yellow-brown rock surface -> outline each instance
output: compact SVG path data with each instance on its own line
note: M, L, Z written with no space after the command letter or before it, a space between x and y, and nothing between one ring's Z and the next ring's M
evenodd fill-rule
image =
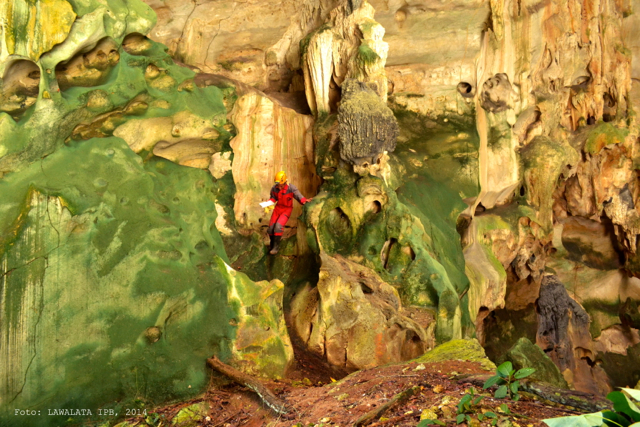
M229 117L237 130L237 136L230 142L234 155L232 172L236 188L234 208L236 221L243 230L260 230L268 225L269 218L258 204L269 199L275 175L280 170L285 170L289 182L295 185L305 197L311 198L316 194L319 182L315 174L314 157L314 147L311 128L313 123L312 117L300 114L293 110L282 106L256 90L239 97ZM301 211L300 205L294 201L294 209L287 226L293 228Z
M0 30L0 63L4 61L9 55L16 55L36 61L41 55L66 39L76 16L70 3L65 0L38 0L34 1L22 0L4 1L0 6L0 18L3 24Z
M295 306L293 320L296 332L310 351L326 359L331 365L349 370L363 369L389 363L412 359L420 355L433 346L434 338L428 335L425 328L409 317L409 312L404 312L397 290L385 283L371 270L340 256L332 257L323 252L321 256L322 262L319 281L316 287L308 287L298 294L292 303Z
M388 46L382 39L386 30L373 19L375 11L366 0L358 2L347 2L331 11L327 22L309 37L306 50L302 52L302 66L305 79L305 92L311 109L315 114L333 112L340 97L339 89L345 79L349 78L368 83L385 103L387 99L387 80L384 68L387 56Z

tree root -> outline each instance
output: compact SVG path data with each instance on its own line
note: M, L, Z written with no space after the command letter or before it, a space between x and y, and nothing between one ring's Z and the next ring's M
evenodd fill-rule
M290 412L288 405L283 401L277 397L266 387L260 382L254 378L222 362L214 355L207 360L208 365L212 368L232 379L235 382L250 389L257 394L264 403L271 409L278 414L283 415Z
M572 390L568 390L555 387L549 384L533 380L524 379L520 381L520 390L530 393L552 402L590 412L597 412L606 409L611 409L613 405L609 401L599 396L588 393ZM469 383L481 387L493 375L487 374L481 374L477 375L462 375L457 377L459 383Z
M359 418L354 424L355 427L359 427L364 425L370 422L374 419L379 417L388 410L394 406L402 403L421 390L421 386L414 386L397 394L386 403L383 405L368 412Z

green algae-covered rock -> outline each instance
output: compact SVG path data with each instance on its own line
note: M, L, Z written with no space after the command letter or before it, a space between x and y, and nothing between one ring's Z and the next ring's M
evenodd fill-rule
M1 391L1 401L31 407L94 408L137 397L152 403L194 395L208 384L203 360L214 352L229 353L225 343L233 339L233 327L228 320L235 315L227 306L224 276L211 260L224 255L223 245L214 226L215 212L211 181L204 172L157 159L144 163L118 138L85 141L59 150L39 163L4 177L0 182L3 197L0 212L2 226L1 263L3 297L0 313L2 347L12 349L0 358L0 375L7 380ZM157 339L148 339L148 328L156 328L163 333ZM54 416L43 419L41 426L62 421Z
M65 0L37 0L33 1L21 0L4 1L0 6L0 20L4 24L0 31L0 60L4 60L8 55L19 55L35 61L45 52L49 51L53 46L65 40L76 17L71 4Z
M358 176L350 166L335 161L336 153L328 149L324 135L331 123L330 119L320 121L315 130L320 137L317 152L319 169L318 173L326 178L321 191L304 211L308 247L318 254L323 251L332 256L338 254L356 260L375 271L383 281L397 288L404 304L437 312L436 338L439 343L472 335L473 327L467 307L469 281L465 274L465 263L456 226L456 218L466 207L459 194L473 195L477 190L477 183L465 186L468 191L461 193L458 186L438 181L444 172L454 170L453 175L459 175L461 162L450 158L446 164L439 161L428 168L423 167L427 157L425 139L438 137L437 142L452 141L449 145L453 155L463 148L467 153L477 148L470 133L463 132L457 127L441 125L436 131L417 125L423 118L411 116L415 129L415 144L408 146L403 144L401 153L395 152L389 159L388 167L382 167L376 176ZM405 173L411 167L412 175Z
M520 152L524 166L524 182L526 186L527 199L530 206L537 208L537 221L546 231L550 231L552 227L552 217L553 193L556 188L558 178L567 165L575 164L579 159L578 152L568 144L561 141L554 141L547 137L537 136L525 147Z
M622 144L629 132L627 129L620 129L609 123L604 122L597 125L589 134L583 150L587 153L594 155L598 154L606 146L613 144Z
M528 339L523 337L519 339L513 347L506 353L506 359L512 362L514 369L533 368L536 370L529 378L549 383L560 388L568 388L568 384L562 375L559 369L540 347L534 344Z
M496 365L487 358L483 348L475 338L468 340L453 340L443 344L439 345L414 361L422 363L437 362L444 362L450 360L461 360L479 363L484 369L491 371L496 371Z
M198 402L200 403L193 404L182 409L178 413L171 421L171 425L175 427L193 427L197 426L199 422L203 420L206 416L208 412L208 406L207 402Z
M397 287L405 304L429 308L438 308L438 320L436 328L436 337L439 343L462 337L462 324L463 310L459 302L457 285L462 283L452 281L446 268L439 261L432 250L432 236L441 233L430 227L427 231L422 219L428 220L419 211L400 202L395 192L390 190L381 179L370 177L356 178L349 182L349 172L341 171L345 176L343 181L327 187L328 192L316 197L306 212L306 218L309 229L315 232L309 243L310 247L318 246L319 250L331 255L336 254L355 257L367 267L374 270L382 280Z
M272 378L282 378L293 360L293 350L286 327L283 310L283 296L284 284L279 280L253 282L244 274L236 271L226 265L222 260L218 258L218 266L221 271L226 271L225 277L227 282L228 304L237 314L231 321L237 328L232 350L234 358L234 362L247 372Z
M99 408L111 408L122 416L134 400L149 405L195 396L208 385L205 359L213 354L229 360L241 335L237 329L238 310L244 303L261 327L260 316L269 314L266 326L281 332L281 286L272 283L261 287L246 279L246 287L257 286L266 292L240 296L241 304L228 304L229 274L225 265L229 260L216 226L218 185L208 171L178 165L150 154L148 147L137 154L127 144L131 133L114 131L127 122L169 118L171 133L187 138L193 120L204 122L201 132L220 136L212 146L220 148L229 141L223 92L216 87L188 85L195 73L172 62L164 47L147 40L145 50L128 53L120 44L128 32L147 32L155 20L152 10L139 0L114 1L69 0L78 17L65 40L41 55L36 65L42 71L36 100L14 115L0 114L0 363L0 425L59 425L69 422L65 416L44 416L46 408L91 409L97 419ZM76 59L80 51L92 49L88 59L99 56L104 44L114 59L97 79L72 78L59 87L54 73L71 72L56 65ZM42 410L42 419L7 417L18 407ZM73 418L76 423L98 421L90 418ZM159 76L149 76L154 67L159 70Z

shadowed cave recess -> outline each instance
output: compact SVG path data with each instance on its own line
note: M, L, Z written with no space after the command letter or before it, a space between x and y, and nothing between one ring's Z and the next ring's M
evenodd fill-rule
M640 1L426 0L407 2L376 0L298 0L241 2L234 0L12 0L0 8L0 425L114 425L130 410L197 398L222 378L204 363L211 355L249 375L270 380L291 378L311 365L320 379L341 378L352 372L416 359L435 347L459 339L476 340L495 364L548 366L540 379L560 387L603 396L617 387L640 387L640 207L640 132L640 26ZM261 208L280 169L311 203L295 204L277 255L269 255L269 212ZM15 410L92 409L92 417L47 416L15 417Z

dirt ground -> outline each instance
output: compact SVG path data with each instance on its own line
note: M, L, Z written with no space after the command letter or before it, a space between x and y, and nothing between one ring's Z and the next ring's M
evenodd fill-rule
M326 375L300 365L291 379L264 382L272 391L293 409L288 414L279 416L265 406L255 394L246 388L233 384L213 388L199 399L155 409L162 420L171 420L180 409L197 402L207 401L209 410L208 416L196 425L203 427L237 427L353 426L362 415L384 404L398 394L415 386L419 387L418 392L404 402L393 407L364 425L371 427L384 426L417 426L422 414L433 413L448 426L456 426L457 404L471 386L457 379L462 374L488 373L475 363L460 361L421 364L415 362L379 367L356 372L338 381L322 377ZM498 414L498 427L517 426L523 427L544 426L543 419L578 414L573 410L550 403L537 400L535 396L525 394L517 403L507 399L495 399L491 394L476 387L474 392L485 396L470 414L472 421L468 427L492 425L487 422L477 422L477 414L489 411ZM508 406L510 415L501 410L502 403ZM141 419L131 421L139 421L141 426L146 425ZM167 421L162 421L162 425L170 425ZM161 425L158 421L153 425Z

